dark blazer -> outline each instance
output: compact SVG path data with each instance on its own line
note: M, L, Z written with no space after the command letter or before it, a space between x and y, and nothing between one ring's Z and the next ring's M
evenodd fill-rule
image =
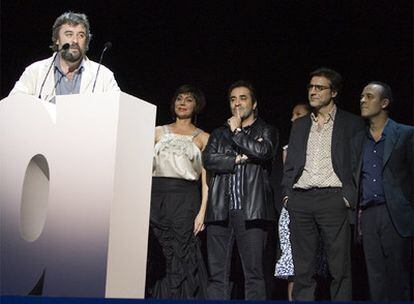
M274 128L266 123L258 117L257 120L252 124L250 134L247 134L242 131L236 134L232 133L227 125L214 130L209 137L209 141L203 153L203 164L209 175L208 182L209 190L206 214L206 222L222 221L228 219L230 190L228 188L228 179L235 169L236 149L240 151L241 154L245 154L249 159L245 165L242 178L243 192L241 199L246 220L276 220L276 214L273 199L273 191L269 179L272 163L278 144L278 131Z
M414 143L414 127L397 123L389 118L384 130L385 134L385 144L383 158L383 164L382 179L386 203L393 223L399 234L403 237L414 236ZM357 194L361 194L360 187L360 182L363 157L363 149L366 136L366 130L358 133L352 141L352 165L354 182L357 186Z
M343 195L348 201L353 208L356 204L356 197L355 186L352 181L350 146L351 139L355 134L364 129L365 124L362 118L350 113L337 108L332 134L332 143L331 148L332 162L334 171L342 183L343 187ZM284 167L284 174L282 182L284 196L289 196L293 186L302 174L306 161L307 144L311 126L311 119L310 114L294 121L291 131L289 139L287 158Z

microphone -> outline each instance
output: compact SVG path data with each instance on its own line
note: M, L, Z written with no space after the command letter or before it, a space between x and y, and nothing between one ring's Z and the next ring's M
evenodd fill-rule
M105 52L112 47L112 43L108 41L108 42L105 43L104 46L103 50L102 50L99 62L99 65L96 73L95 80L93 86L92 93L94 93L95 88L97 80L101 66L101 65L103 58Z
M60 50L57 51L54 56L46 74L41 86L40 91L38 97L40 100L41 98L41 94L47 78L50 71L52 67L55 62L56 56L61 52L68 49L70 46L70 44L69 43L65 43Z

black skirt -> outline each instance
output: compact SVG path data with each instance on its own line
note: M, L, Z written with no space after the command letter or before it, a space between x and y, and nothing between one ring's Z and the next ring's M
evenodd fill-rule
M207 274L200 248L200 241L193 233L194 221L199 211L201 202L198 182L194 182L180 179L170 178L154 177L152 187L150 224L151 230L151 235L156 239L149 243L151 264L164 265L164 271L157 271L149 275L159 277L151 290L150 297L160 299L206 299ZM159 261L155 252L157 246L153 246L155 241L162 252L164 263ZM158 267L150 267L154 270Z

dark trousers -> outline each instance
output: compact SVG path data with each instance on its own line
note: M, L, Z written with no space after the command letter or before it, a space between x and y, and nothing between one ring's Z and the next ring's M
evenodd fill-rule
M314 278L316 259L318 249L320 233L322 238L332 279L330 290L332 300L339 301L350 301L352 297L351 264L350 257L350 228L347 209L340 188L317 188L309 190L303 191L294 190L289 198L288 207L291 222L290 223L292 250L295 276L294 280L293 299L300 301L310 301L315 299L315 290L316 282Z
M265 222L260 220L254 221L245 221L243 211L241 210L230 210L229 221L225 222L213 223L207 225L207 245L208 265L210 276L208 287L208 299L215 300L229 300L231 293L229 281L232 252L234 243L236 241L243 269L245 281L245 300L266 300L266 294L265 283L263 271L263 256L267 235Z
M369 284L371 300L376 301L408 301L410 296L409 284L410 264L410 238L404 238L399 235L395 229L392 223L386 204L368 208L362 211L361 218L361 225L363 245Z

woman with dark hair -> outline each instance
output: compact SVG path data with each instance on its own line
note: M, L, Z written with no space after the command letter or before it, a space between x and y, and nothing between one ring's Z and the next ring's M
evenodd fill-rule
M150 220L152 233L158 242L165 258L165 276L156 282L150 297L161 299L205 299L205 292L207 281L207 274L201 252L197 234L204 229L204 221L207 199L207 188L205 171L202 166L201 152L206 146L209 134L196 127L194 120L205 104L204 94L198 89L190 85L183 85L178 88L171 102L171 111L175 119L174 123L156 127L155 138L155 151L153 167L153 176ZM201 180L201 198L200 193L200 178Z

